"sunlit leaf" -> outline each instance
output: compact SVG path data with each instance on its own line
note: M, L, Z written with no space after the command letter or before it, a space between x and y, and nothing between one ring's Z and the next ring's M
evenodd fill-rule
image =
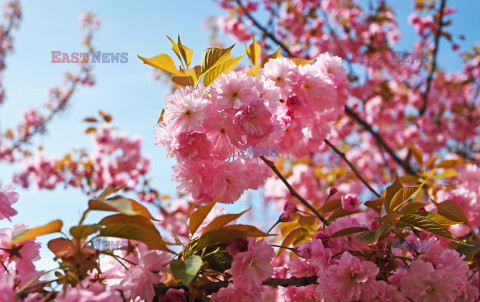
M462 159L456 159L454 160L445 160L439 163L434 166L436 168L451 168L464 165L469 163Z
M264 58L262 62L262 66L264 66L270 59L274 59L283 57L280 53L280 46L278 46L277 50L273 53Z
M455 241L457 241L451 232L445 227L423 216L415 214L409 214L400 218L397 223L397 227L402 227L400 228L409 227L416 227L432 233L446 238Z
M181 43L180 36L178 36L178 48L181 55L183 59L187 66L189 66L191 62L193 55L193 50L187 47Z
M217 244L227 243L233 240L238 238L255 237L259 237L274 236L265 233L253 226L247 225L238 224L224 227L220 229L210 231L205 233L199 238L196 245L200 248Z
M192 234L193 235L200 226L210 212L213 207L214 207L215 203L216 202L213 202L202 206L195 210L191 216L190 215L189 228L190 234Z
M104 200L104 201L93 199L89 201L89 210L111 211L122 213L126 215L139 215L149 219L156 220L149 212L146 207L132 199L119 196Z
M402 184L400 182L399 178L397 177L392 185L388 186L386 189L386 191L384 201L384 206L387 212L389 211L390 207L390 203L395 194L401 189L403 188Z
M214 48L216 47L208 48L206 49L203 54L201 64L201 74L203 74L214 66L218 64L222 63L230 59L231 59L230 51L235 46L233 45L228 48L225 49L221 48Z
M305 235L309 232L306 229L301 227L302 228L297 228L293 230L286 236L285 237L281 245L281 246L288 247L298 238L303 235ZM281 247L277 254L277 256L278 256L283 253L285 249Z
M407 142L407 144L416 160L419 165L422 166L423 164L423 155L420 149L419 149L409 142Z
M357 233L367 231L369 231L369 229L365 227L350 227L338 231L333 234L330 237L329 235L329 239L346 236Z
M338 218L347 216L361 212L359 211L361 210L353 211L354 212L347 211L342 208L340 208L336 210L331 214L327 217L327 221L330 222L331 222L337 219Z
M290 58L290 60L292 60L297 66L306 65L307 65L313 62L314 60L303 59L299 58Z
M139 59L140 59L146 64L170 73L173 74L177 74L178 70L173 60L169 55L165 54L161 54L154 57L148 59L137 55Z
M37 227L20 231L13 235L12 241L10 242L12 245L27 241L35 238L39 236L53 233L60 232L63 225L63 222L60 220L54 220L42 226Z
M412 214L414 214L422 216L427 218L439 224L444 225L453 225L460 224L463 222L461 221L455 221L451 220L440 214L432 212L424 211L422 212L417 212Z
M240 61L245 55L242 55L242 56L229 59L221 63L217 64L213 67L208 70L204 75L203 81L205 86L206 87L210 85L217 77L223 73L227 73L231 71L237 66Z
M207 226L204 230L203 233L205 233L209 231L218 229L239 218L245 213L251 209L249 209L237 214L225 214L214 218Z
M99 231L101 227L97 225L82 225L78 226L74 226L70 228L70 233L75 239L80 240L85 239L90 235L95 233Z
M254 66L257 65L258 62L260 58L261 52L261 48L259 44L255 41L255 38L253 38L253 40L251 44L247 47L247 46L245 43L246 52L251 62Z

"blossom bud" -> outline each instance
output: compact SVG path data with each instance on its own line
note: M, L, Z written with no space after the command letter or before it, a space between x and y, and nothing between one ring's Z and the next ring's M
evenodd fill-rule
M329 196L331 196L335 195L338 191L337 187L334 186L330 188Z
M354 194L347 194L342 197L342 199L341 204L342 202L342 207L344 210L352 212L358 210L360 206L360 202L358 196L357 196Z

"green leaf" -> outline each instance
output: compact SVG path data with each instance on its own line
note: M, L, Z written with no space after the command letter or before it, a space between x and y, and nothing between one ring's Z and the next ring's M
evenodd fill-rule
M382 237L383 234L388 231L391 227L391 225L390 225L386 223L383 224L375 230L375 235L373 239L373 242L375 242Z
M60 220L54 220L42 226L24 230L18 232L14 234L11 243L12 245L27 241L35 238L39 236L53 233L60 232L63 225L63 222Z
M198 247L201 248L217 244L227 243L232 241L238 238L255 237L259 237L274 236L265 233L253 226L247 225L238 224L224 227L220 229L210 231L205 233L198 239L197 244Z
M203 232L204 233L208 232L209 231L218 229L239 218L245 213L250 210L250 208L238 214L225 214L214 218L207 226Z
M421 215L413 214L409 214L400 218L397 223L397 227L403 228L406 227L416 227L451 240L458 242L458 241L448 229L441 225Z
M374 242L375 241L375 237L376 233L375 231L366 231L368 232L361 233L356 236L356 238L362 241L366 242L370 244Z
M192 234L193 235L200 226L210 212L211 210L214 206L216 202L213 202L202 206L196 210L194 212L191 216L190 219L189 224L189 228L190 234Z
M140 59L146 64L161 70L168 72L172 74L177 74L178 70L173 60L169 55L165 54L161 54L154 57L148 59L137 55L139 59Z
M338 231L333 234L329 237L329 239L346 236L349 235L356 233L367 231L369 231L369 229L365 227L350 227Z
M471 245L461 245L456 248L456 251L465 256L464 260L468 262L472 261L474 257L480 250L480 238L478 238L473 242L472 241Z
M454 221L447 218L440 214L432 212L424 211L420 212L412 213L414 214L419 215L427 218L439 224L444 225L453 225L460 224L463 222L459 221Z
M109 211L118 212L127 215L138 215L152 220L156 220L149 212L144 206L132 199L120 196L110 198L103 201L99 200L93 199L89 201L89 210Z
M226 61L230 59L231 57L230 52L234 45L233 45L228 48L225 49L221 48L214 48L216 47L208 48L206 49L203 54L201 64L201 74L203 74L216 65Z
M170 269L175 277L181 280L184 285L189 286L190 284L196 276L201 267L203 263L202 258L198 256L194 255L185 259L185 261L179 260L172 260L170 264Z
M203 80L205 87L207 87L219 76L223 73L227 73L231 71L237 66L240 61L245 55L242 55L242 56L229 59L221 63L217 64L206 72L205 72Z
M437 205L438 211L438 213L453 221L460 221L464 223L468 223L468 219L463 211L455 202L450 200L447 200Z

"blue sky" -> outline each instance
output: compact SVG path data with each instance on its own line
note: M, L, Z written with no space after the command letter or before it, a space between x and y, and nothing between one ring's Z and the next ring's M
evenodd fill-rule
M166 36L181 36L182 42L195 51L193 62L199 62L203 49L209 46L209 34L200 27L207 15L219 15L223 12L211 1L204 0L170 1L108 1L88 0L80 1L50 0L38 1L30 0L22 2L23 18L20 28L15 34L15 52L8 57L4 81L7 92L6 103L0 107L0 118L2 130L17 123L26 107L39 107L46 99L45 90L58 84L65 70L77 70L75 64L51 64L51 51L79 52L83 50L80 44L81 32L78 17L84 10L91 10L99 14L102 20L101 28L94 38L96 48L104 52L127 52L129 61L125 64L96 64L94 72L97 83L94 87L82 87L76 92L68 110L56 118L49 128L49 133L35 141L44 145L46 154L63 154L75 147L85 146L91 148L90 139L82 133L87 126L81 122L84 117L95 115L101 108L114 115L114 125L132 134L137 133L144 137L144 152L152 155L152 173L154 184L163 193L174 194L176 185L170 181L172 161L165 158L163 151L153 146L153 129L163 106L163 95L169 88L151 80L149 75L152 68L143 64L136 58L137 53L147 58L170 50L171 45ZM25 222L33 226L40 225L54 219L77 221L86 206L87 198L78 190L39 191L33 188L27 190L18 190L22 195L15 207L20 213L12 219L14 223ZM472 45L472 41L479 40L477 14L480 10L480 0L452 0L459 11L453 18L455 38L462 32L468 39L461 45ZM409 50L416 36L406 21L414 1L392 0L391 4L395 7L399 17L400 28L403 35L397 50ZM450 47L443 40L439 58L439 67L454 70L461 62L453 56ZM18 171L18 167L0 163L0 183L7 184L13 171ZM51 268L51 254L43 248L42 253L46 258L39 263L42 268ZM247 208L246 204L236 204L235 210ZM0 227L11 226L9 221L1 221ZM234 52L244 51L240 44ZM49 236L41 241L46 242Z

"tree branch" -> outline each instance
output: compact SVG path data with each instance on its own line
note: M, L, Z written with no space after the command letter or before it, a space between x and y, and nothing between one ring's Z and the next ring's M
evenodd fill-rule
M263 156L259 156L273 171L282 181L286 186L289 190L290 194L296 198L305 206L317 216L325 225L329 225L329 223L311 204L301 196L296 191L288 182L286 179L277 168L273 162L267 159Z
M288 47L285 45L279 40L262 25L246 10L240 0L235 0L235 1L240 8L243 14L250 20L251 20L254 25L263 32L263 34L283 49L288 56L292 56L292 55Z
M428 104L428 96L430 91L434 73L435 73L437 64L437 55L439 47L440 39L442 31L443 22L444 10L446 4L446 0L442 0L440 8L438 26L435 34L434 41L434 48L432 58L433 56L432 66L427 78L426 83L426 88L423 94L423 104L418 115L422 116L426 112Z
M343 152L334 146L329 140L325 139L325 143L336 153L345 161L352 171L361 182L372 192L380 199L381 195L375 191L361 175L356 168L347 158L344 152Z
M397 162L404 170L406 172L412 175L418 175L409 164L396 155L394 151L390 148L379 134L365 121L356 113L352 109L345 105L345 110L346 114L356 121L360 125L373 136L378 145L382 147L390 156L393 160Z

